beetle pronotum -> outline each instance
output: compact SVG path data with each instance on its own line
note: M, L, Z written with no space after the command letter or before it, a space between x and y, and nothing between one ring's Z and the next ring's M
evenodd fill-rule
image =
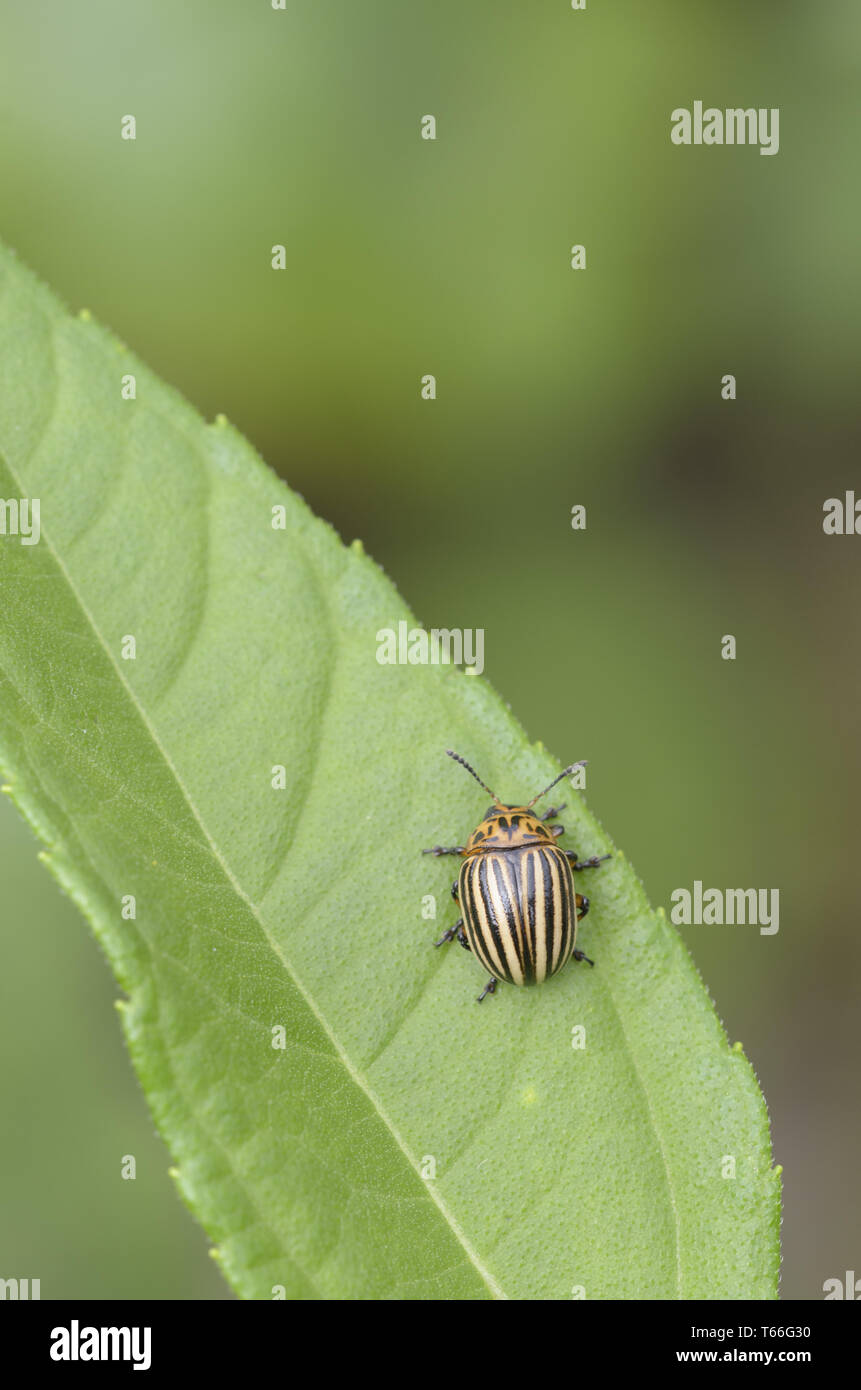
M462 856L463 862L451 892L463 915L434 945L439 946L455 938L483 964L491 976L477 1002L494 992L500 979L519 986L539 984L559 972L570 959L594 964L576 945L578 921L588 913L589 899L575 892L572 872L596 867L610 855L594 856L580 862L576 852L561 849L555 841L564 833L563 825L547 826L564 809L564 805L549 808L542 816L531 811L536 802L586 760L572 764L525 805L506 805L490 790L466 760L451 750L446 750L494 800L465 846L433 847L423 854Z

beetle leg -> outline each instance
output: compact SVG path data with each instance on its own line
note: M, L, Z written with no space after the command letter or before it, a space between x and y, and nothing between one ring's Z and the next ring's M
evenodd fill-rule
M482 1002L485 996L494 994L498 983L497 979L491 976L480 996L477 997L477 1002Z
M446 930L441 938L433 944L438 947L454 939L455 936L463 932L463 922L460 918L452 927Z
M575 895L576 914L578 922L587 915L590 906L588 898L577 893ZM587 957L581 949L575 947L572 951L571 955L574 960L588 962L590 966L594 966L594 961Z
M565 829L563 825L559 824L553 826L551 830L552 835L557 838L561 836L565 833Z
M555 818L566 808L567 803L562 803L558 806L549 808L540 818L542 821L546 822Z
M422 854L432 854L436 857L443 855L462 855L464 852L464 846L446 847L436 846L428 849L422 850Z
M457 879L452 883L451 894L453 898L457 903L459 898L458 881Z
M579 861L576 851L563 851L574 870L582 870L588 868L594 868L599 867L600 863L612 857L609 853L602 856L594 856L584 861Z
M460 945L467 950L471 950L469 942L464 929L463 919L459 919L451 928L447 929L441 938L433 944L438 947L449 942L457 937Z

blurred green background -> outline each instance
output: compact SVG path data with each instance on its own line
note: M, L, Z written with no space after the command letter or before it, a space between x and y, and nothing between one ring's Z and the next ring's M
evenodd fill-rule
M0 235L76 309L86 306L210 417L223 411L346 541L359 535L427 625L485 628L487 673L529 731L563 759L590 758L588 799L660 905L680 886L780 888L782 925L774 938L747 926L682 929L732 1039L741 1039L765 1089L785 1184L783 1296L821 1299L823 1281L861 1267L858 1144L859 939L854 850L861 830L858 615L861 538L823 536L822 501L859 485L859 101L861 10L850 0L589 1L584 13L559 0L402 0L258 3L33 0L3 7L0 40ZM37 863L35 841L6 802L0 806L0 1048L0 1276L41 1278L43 1297L229 1297L200 1232L172 1190L168 1163L125 1055L112 1003L118 992L84 922ZM669 112L699 98L707 105L780 107L780 152L671 145ZM120 1155L137 1155L137 1182L120 1180ZM569 269L571 244L586 244L587 270ZM721 401L721 375L736 374L738 400ZM738 660L720 660L722 634L737 636ZM287 246L287 271L270 270L272 244ZM571 531L573 504L588 507L587 531ZM422 115L436 115L437 141L420 139ZM420 399L423 374L437 376L437 400ZM120 119L136 116L137 141L120 140ZM574 707L556 693L577 676Z

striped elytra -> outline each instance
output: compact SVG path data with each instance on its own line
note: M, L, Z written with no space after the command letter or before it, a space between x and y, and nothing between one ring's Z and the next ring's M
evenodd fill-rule
M464 860L452 891L463 915L434 945L439 946L456 938L484 966L491 976L478 1000L494 992L500 979L518 986L539 985L559 972L571 959L593 963L576 945L578 923L588 912L589 900L575 891L572 872L596 867L609 855L593 856L581 862L575 851L561 849L557 843L565 828L557 824L550 830L547 825L564 807L552 807L541 816L531 810L537 800L582 763L573 764L527 804L514 806L501 803L462 757L447 749L495 800L464 846L435 847L423 853L458 855Z
M538 984L557 973L569 960L576 943L576 920L572 872L564 854L555 844L533 845L502 851L477 852L463 862L459 876L459 899L470 948L492 977L520 986Z

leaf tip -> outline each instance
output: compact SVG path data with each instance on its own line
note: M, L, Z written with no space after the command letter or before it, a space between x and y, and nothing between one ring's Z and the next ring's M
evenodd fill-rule
M350 545L350 550L355 554L361 556L365 554L364 544L360 538L355 538Z
M732 1046L731 1051L735 1054L743 1054L744 1049L741 1041L736 1041Z

